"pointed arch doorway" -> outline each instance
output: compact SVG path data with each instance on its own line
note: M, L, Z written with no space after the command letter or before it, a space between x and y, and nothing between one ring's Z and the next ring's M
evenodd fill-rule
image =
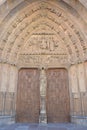
M47 122L50 123L59 123L70 122L70 108L69 93L68 78L68 74L66 69L47 69L49 70L45 70L46 74L47 83L46 90L46 102L45 106L46 108ZM40 109L41 109L40 104L40 70L38 69L21 69L19 72L18 90L17 97L17 101L16 106L17 104L16 117L16 122L33 123L39 123Z

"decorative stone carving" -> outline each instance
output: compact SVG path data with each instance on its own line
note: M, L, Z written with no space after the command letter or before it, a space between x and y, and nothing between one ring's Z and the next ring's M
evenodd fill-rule
M47 119L46 110L46 94L47 84L45 70L43 69L41 69L40 76L40 113L39 122L42 123L47 123Z
M22 54L26 54L30 55L28 54L33 55L33 54L35 55L46 54L50 54L48 55L53 54L53 55L57 54L62 55L67 55L67 53L66 49L64 45L63 46L61 42L60 44L60 42L54 34L48 33L43 33L45 34L41 33L42 34L38 33L37 35L32 35L30 39L29 39L25 45L24 47L23 45L23 50L22 48L20 54L24 55Z
M29 65L33 65L36 66L34 65L38 66L36 65L40 66L45 65L43 66L48 65L54 65L55 62L55 65L64 64L62 65L67 65L68 61L68 59L67 55L53 55L55 56L49 55L20 55L19 60L19 65L21 65L25 66L29 64Z
M47 27L48 27L55 32L56 35L60 37L61 41L65 44L66 48L67 48L68 54L70 58L68 59L69 63L80 62L86 59L87 51L87 46L85 42L85 38L77 24L76 26L72 20L72 17L70 20L64 11L56 6L53 6L53 4L49 2L45 1L40 1L42 2L36 2L31 8L30 6L26 7L23 11L14 18L12 20L7 26L2 35L1 34L0 48L1 60L7 62L16 62L17 57L20 52L18 51L21 50L21 43L25 44L25 41L27 41L29 36L30 38L32 34L32 31L37 30L42 23ZM48 47L41 46L40 50L41 49L45 50L45 54ZM52 47L52 43L50 48L52 53L53 49L55 48ZM75 58L72 59L72 54ZM23 37L23 41L21 42L22 37ZM43 39L43 41L42 44L44 41ZM19 45L18 43L19 41ZM60 43L61 45L61 42Z
M45 30L47 31L40 30L40 32L33 33L33 34L25 44L22 48L19 54L19 58L18 60L21 65L21 63L23 64L27 64L42 65L54 64L54 62L57 63L67 64L68 60L67 50L65 46L63 45L65 44L60 43L59 39L56 37L55 33Z

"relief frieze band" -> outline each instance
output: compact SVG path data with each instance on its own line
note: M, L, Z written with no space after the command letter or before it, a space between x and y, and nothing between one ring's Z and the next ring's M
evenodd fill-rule
M57 64L67 64L68 62L68 56L66 55L20 55L18 60L19 62L19 64L27 65L25 64L34 65L43 65L41 66L46 65L54 65L55 62L55 66Z

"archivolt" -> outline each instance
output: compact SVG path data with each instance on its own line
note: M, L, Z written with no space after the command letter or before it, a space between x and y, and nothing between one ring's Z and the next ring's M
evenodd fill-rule
M81 30L73 19L70 14L66 12L53 2L47 2L41 1L43 2L35 2L30 5L26 7L10 20L10 21L6 26L3 31L0 40L1 38L0 44L0 48L1 62L7 62L15 64L18 62L18 57L20 53L21 47L22 49L24 45L27 41L32 35L32 34L38 30L43 30L42 27L43 25L45 28L49 28L52 32L56 33L55 34L61 42L66 48L68 52L67 53L70 58L70 63L80 62L86 60L87 50L87 48L86 39Z

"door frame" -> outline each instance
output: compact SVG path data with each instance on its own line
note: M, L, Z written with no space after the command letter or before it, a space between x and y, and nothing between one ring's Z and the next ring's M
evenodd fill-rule
M69 99L70 111L69 115L70 113L70 123L71 121L71 112L72 104L72 100L71 95L72 97L70 85L69 72L69 68L71 67L67 66L62 65L61 67L61 65L57 66L33 66L29 65L31 66L22 66L18 67L18 77L17 84L16 93L16 97L15 101L17 102L17 97L18 87L19 75L19 71L22 69L36 69L40 71L42 69L48 70L51 69L65 69L67 71L68 75L67 74L68 78L68 87ZM16 102L15 109L16 111L17 109L17 104ZM17 112L15 115L15 120L16 118L16 116Z

